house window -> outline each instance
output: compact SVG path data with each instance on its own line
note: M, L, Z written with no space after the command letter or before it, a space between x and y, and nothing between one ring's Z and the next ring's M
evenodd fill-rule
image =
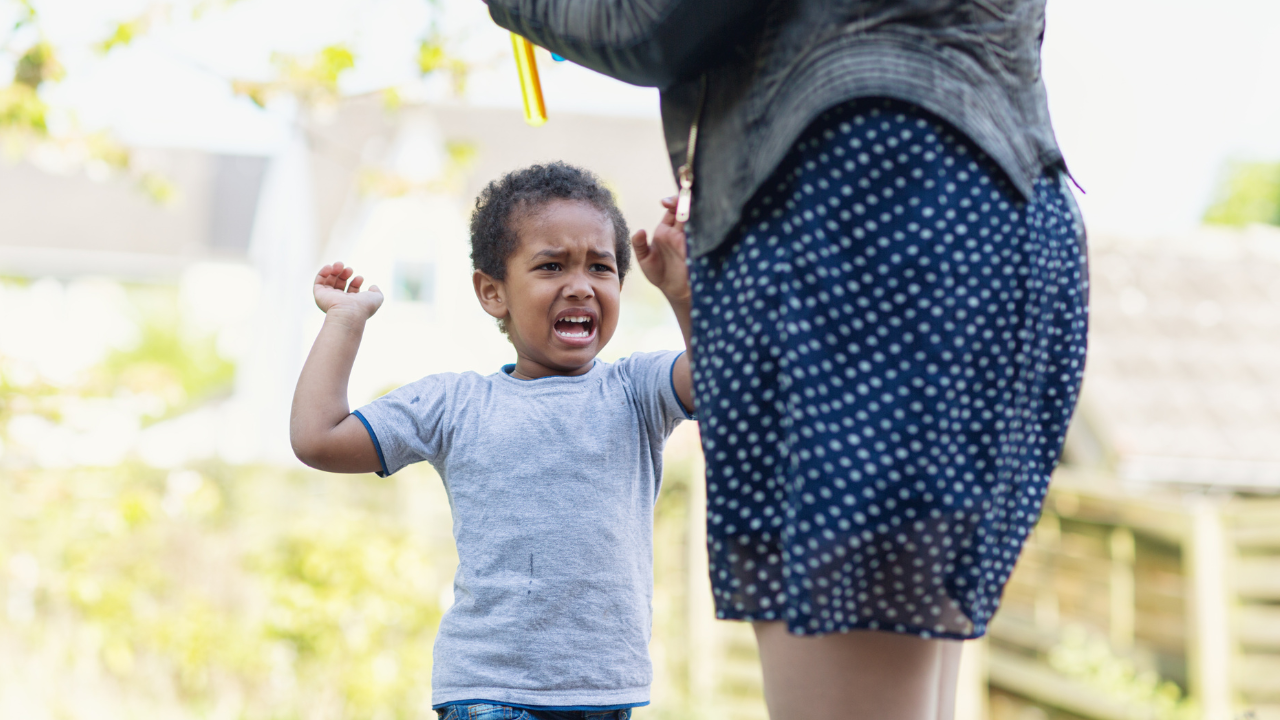
M414 262L400 261L395 264L394 271L394 285L392 297L396 300L414 302L433 303L435 292L435 262Z

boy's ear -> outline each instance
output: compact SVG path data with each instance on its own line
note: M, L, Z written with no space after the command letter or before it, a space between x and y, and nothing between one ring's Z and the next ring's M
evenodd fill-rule
M505 301L505 285L500 281L494 279L482 271L476 270L473 274L473 285L477 298L485 312L498 319L507 318L510 312Z

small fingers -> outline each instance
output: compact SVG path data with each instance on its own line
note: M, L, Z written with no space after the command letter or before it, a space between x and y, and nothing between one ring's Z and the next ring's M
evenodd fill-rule
M315 283L340 290L344 289L346 282L354 273L354 269L346 266L339 260L331 264L327 264L320 269L316 277Z
M638 229L631 235L631 242L637 257L639 259L647 256L650 250L650 244L648 240L647 234L644 229Z
M363 276L355 276L350 282L347 288L347 292L352 293L358 292L364 280ZM347 272L352 272L349 268Z
M678 198L675 194L661 199L660 201L663 207L672 210L676 207Z
M341 287L347 278L349 278L353 272L353 268L345 267L341 261L326 265L319 270L317 277L317 284L323 284L333 287Z
M656 234L650 245L655 247L650 248L655 250L660 248L664 252L672 252L683 256L686 251L686 240L683 230L683 223L677 223L673 228Z

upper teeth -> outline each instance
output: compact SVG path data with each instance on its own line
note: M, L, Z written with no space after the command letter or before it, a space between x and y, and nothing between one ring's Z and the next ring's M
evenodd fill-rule
M586 316L571 316L569 317L562 318L562 321L572 322L579 323L583 323L587 322L591 319Z

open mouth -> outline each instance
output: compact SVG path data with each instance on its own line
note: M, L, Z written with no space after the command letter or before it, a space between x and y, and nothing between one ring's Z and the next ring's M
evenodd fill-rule
M584 340L593 336L595 328L595 320L592 316L583 314L571 314L557 319L554 324L554 330L559 337L570 340Z

